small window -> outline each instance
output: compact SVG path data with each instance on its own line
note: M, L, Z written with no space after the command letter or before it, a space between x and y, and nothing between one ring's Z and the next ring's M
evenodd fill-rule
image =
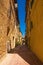
M32 0L30 4L31 4L31 10L34 2L34 0Z
M15 6L16 9L18 7L17 0L14 0Z
M17 0L13 0L15 1L16 4L17 2Z
M33 26L32 20L30 23L30 32L32 30Z

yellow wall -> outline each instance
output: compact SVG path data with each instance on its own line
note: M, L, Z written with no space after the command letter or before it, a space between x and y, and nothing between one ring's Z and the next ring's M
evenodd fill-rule
M30 44L31 48L38 58L43 62L43 0L35 0L33 6L32 10L31 11L31 18L33 25L33 27L31 31Z

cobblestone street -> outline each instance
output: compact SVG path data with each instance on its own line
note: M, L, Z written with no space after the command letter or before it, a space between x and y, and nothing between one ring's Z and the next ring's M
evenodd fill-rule
M43 65L39 59L34 55L30 49L28 49L26 45L22 45L24 46L18 46L14 49L9 52L11 53L8 53L6 57L0 64L1 65Z

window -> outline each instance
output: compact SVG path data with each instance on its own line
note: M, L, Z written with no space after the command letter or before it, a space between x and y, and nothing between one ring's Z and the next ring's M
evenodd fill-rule
M32 0L30 4L31 8L31 10L34 2L34 1L35 0Z
M17 0L13 1L15 2L15 7L16 9L18 5L17 4Z
M17 3L17 0L15 0L15 3Z
M33 24L31 20L30 22L30 32L32 30L33 26Z

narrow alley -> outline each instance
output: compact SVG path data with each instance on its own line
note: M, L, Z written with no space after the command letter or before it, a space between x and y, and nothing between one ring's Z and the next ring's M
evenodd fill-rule
M11 53L7 53L7 55L5 59L0 63L0 65L43 65L40 60L36 57L30 49L28 49L26 45L21 45L23 46L18 46L14 49L9 52Z
M0 65L43 65L43 0L0 0Z

